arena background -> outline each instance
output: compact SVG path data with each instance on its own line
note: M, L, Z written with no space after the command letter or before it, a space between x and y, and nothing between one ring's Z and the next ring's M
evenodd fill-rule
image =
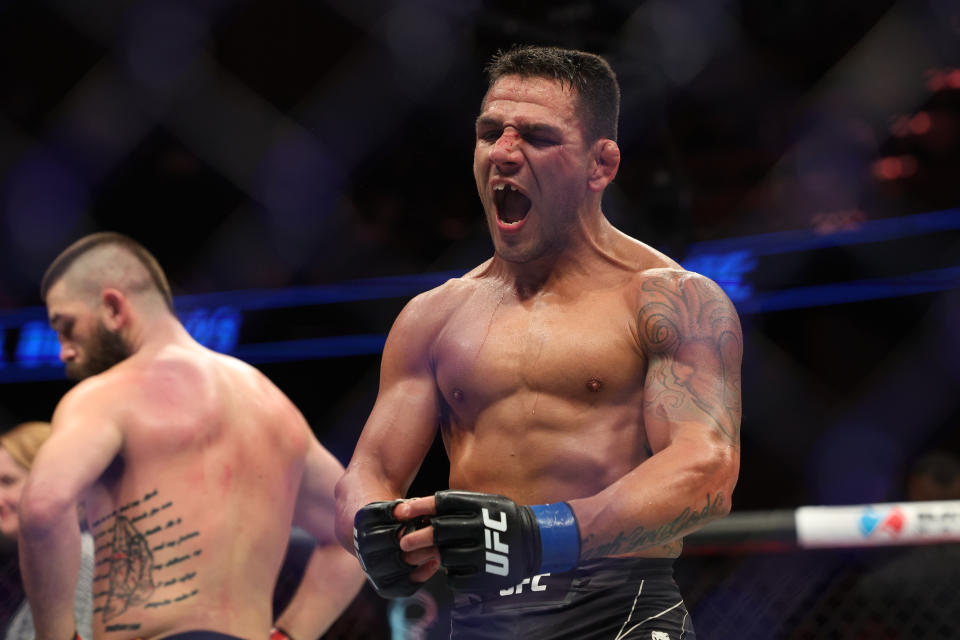
M1 0L0 19L0 432L24 420L46 419L67 388L37 292L40 275L59 250L84 233L109 229L132 235L154 252L167 270L184 323L207 344L248 360L268 374L304 412L322 442L346 463L375 395L380 346L393 318L411 296L479 263L492 253L471 173L473 124L484 89L482 67L494 51L520 42L590 49L608 58L622 83L621 172L605 196L604 210L616 226L718 281L739 307L745 335L742 467L733 512L905 500L905 471L930 451L960 452L960 10L955 0L690 0L529 2L420 0L129 1ZM693 553L678 563L678 576L702 638L956 638L960 597L944 576L943 593L934 595L950 546L922 548L708 555ZM366 589L328 638L388 638L387 607ZM445 484L446 461L435 447L411 493L430 493ZM0 576L0 626L17 600L14 558L6 548ZM276 597L281 600L298 564L295 552ZM908 579L921 581L921 599L904 600ZM442 638L443 586L437 622L425 634Z

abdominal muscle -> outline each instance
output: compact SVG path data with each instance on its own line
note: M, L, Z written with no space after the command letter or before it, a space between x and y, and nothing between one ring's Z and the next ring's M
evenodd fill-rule
M648 456L639 412L631 407L578 407L562 399L539 394L535 414L522 408L530 406L532 399L526 394L515 394L479 413L472 423L458 423L454 418L443 432L451 465L450 488L455 489L502 494L521 504L540 504L587 497L598 493L643 462Z
M558 401L557 407L544 407L541 416L551 415L552 420L529 417L517 421L516 413L506 408L484 411L473 425L451 423L444 434L451 467L449 485L453 489L505 495L521 505L543 504L589 497L599 493L635 468L648 458L642 426L632 412L609 408L587 412L576 419L560 420L556 412L563 404ZM667 544L615 556L631 557L672 558L679 556L683 543L678 540Z

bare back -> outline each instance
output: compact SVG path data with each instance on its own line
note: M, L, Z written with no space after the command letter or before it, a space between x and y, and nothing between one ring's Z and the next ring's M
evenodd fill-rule
M99 638L155 637L191 629L213 630L245 637L267 635L271 622L271 596L286 546L310 430L288 399L258 371L242 363L194 345L166 347L154 354L138 353L101 376L104 389L117 389L109 412L123 434L122 451L87 494L87 518L95 537L94 628Z

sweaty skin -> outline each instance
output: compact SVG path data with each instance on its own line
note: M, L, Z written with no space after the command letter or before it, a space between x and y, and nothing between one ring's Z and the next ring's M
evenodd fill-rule
M674 557L680 553L683 534L727 513L739 463L741 330L734 308L718 286L612 227L600 211L600 194L616 173L620 155L613 140L584 141L570 90L549 79L505 76L490 88L477 123L474 172L495 249L495 256L466 275L413 299L395 321L384 351L379 395L346 474L337 487L340 540L350 546L353 513L366 502L403 497L439 427L450 460L449 488L507 495L521 505L568 501L579 520L582 559L606 556ZM412 579L426 579L439 565L429 528L402 537L405 561L419 566ZM531 202L525 217L505 223L498 215L497 185L512 186ZM433 497L410 499L394 509L401 520L435 513Z
M331 596L315 606L314 620L325 612L331 623L361 585L355 560L334 544L332 485L343 470L337 460L319 445L301 414L278 388L251 366L211 351L194 342L171 314L142 315L120 294L109 293L130 320L124 323L133 354L100 374L86 378L64 396L53 416L53 434L39 454L24 492L24 534L20 543L35 618L58 638L72 626L72 612L62 610L62 585L75 578L76 502L85 501L87 519L96 543L93 632L98 640L153 639L196 628L244 637L266 638L273 623L272 595L294 520L317 538L316 562L324 562ZM61 337L65 357L81 367L80 355L91 350L89 306L74 301L62 280L51 288L46 303Z

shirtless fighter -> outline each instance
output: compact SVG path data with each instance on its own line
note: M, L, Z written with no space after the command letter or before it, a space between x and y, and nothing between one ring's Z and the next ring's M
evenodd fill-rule
M80 555L76 503L83 499L96 550L94 578L94 638L111 640L171 638L190 639L240 638L262 640L271 636L273 591L294 521L319 540L307 567L305 590L294 601L310 600L313 606L285 612L278 625L296 640L313 640L331 624L357 593L364 579L353 558L338 545L333 530L333 487L343 468L316 440L303 417L285 395L253 367L205 348L193 340L174 315L170 290L159 264L142 246L120 234L100 233L82 238L64 251L47 270L41 287L52 327L57 331L68 376L82 380L58 403L52 422L54 431L36 458L21 501L21 566L39 640L65 640L74 633L73 598Z
M379 394L344 477L337 485L338 533L343 544L355 548L370 581L386 598L409 594L442 565L455 596L452 623L453 638L693 638L692 626L671 572L685 534L727 513L739 468L741 330L734 307L716 284L613 228L601 211L601 194L617 173L621 155L615 141L620 92L611 68L599 57L578 51L525 47L499 54L488 68L490 83L476 123L474 174L495 249L494 256L474 270L412 300L395 321L384 349ZM401 502L439 427L450 462L449 491Z

